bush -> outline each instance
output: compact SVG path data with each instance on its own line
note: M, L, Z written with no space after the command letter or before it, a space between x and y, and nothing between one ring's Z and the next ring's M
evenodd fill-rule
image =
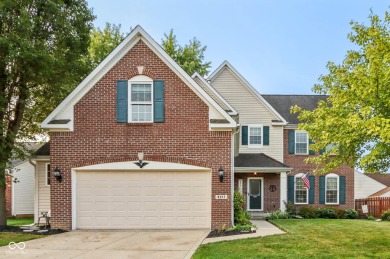
M234 230L241 231L251 231L254 226L252 225L237 225L234 229Z
M318 210L316 208L308 206L304 206L299 209L299 211L298 215L302 216L303 218L308 219L318 218Z
M337 215L335 209L331 208L323 207L325 208L319 208L318 211L318 217L321 218L333 219L337 219Z
M239 191L235 191L234 194L234 221L235 225L252 225L250 221L251 215L248 213L250 212L245 211L243 207L245 203L244 197Z
M381 215L381 219L384 220L390 220L390 209L386 211Z
M288 213L290 217L297 215L297 210L294 204L294 202L293 204L290 200L287 204L284 200L284 203L286 207L286 213Z
M347 209L346 211L345 209L344 218L349 219L356 219L358 216L358 212L356 210L352 209Z
M367 217L367 220L375 220L375 217L370 215L370 216Z
M345 210L336 208L335 211L338 219L344 219L345 217Z
M273 220L276 219L288 219L292 217L288 214L290 213L279 211L281 210L277 210L272 212L271 212L269 216L267 216L267 219Z

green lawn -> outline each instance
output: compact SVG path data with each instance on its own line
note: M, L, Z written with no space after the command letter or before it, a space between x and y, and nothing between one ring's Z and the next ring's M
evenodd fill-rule
M278 235L259 238L244 239L226 242L213 243L200 246L192 258L390 258L390 222L379 222L364 220L356 220L314 219L306 219L304 220L277 220L271 221L276 225L288 233L284 235Z
M13 232L0 232L0 246L5 246L12 242L18 243L19 242L26 241L30 240L44 237L44 235L38 235L29 233ZM32 224L33 223L33 219L8 219L7 221L7 225L10 226L19 226L23 225Z
M10 226L19 226L32 224L35 221L32 219L7 219L7 225Z

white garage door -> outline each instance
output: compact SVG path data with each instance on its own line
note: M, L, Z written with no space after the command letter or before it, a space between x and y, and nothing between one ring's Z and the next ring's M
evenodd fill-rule
M76 172L76 228L81 229L178 229L211 228L211 179L210 172Z

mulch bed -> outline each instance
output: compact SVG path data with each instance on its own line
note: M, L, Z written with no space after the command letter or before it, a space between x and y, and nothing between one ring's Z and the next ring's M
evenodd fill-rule
M67 231L59 229L46 229L49 231L41 233L37 233L36 231L30 232L23 232L23 228L22 230L19 226L5 226L7 227L0 228L0 232L18 232L26 234L32 234L49 235L58 234L62 233L67 232ZM43 230L44 230L44 228L40 229Z
M247 231L243 232L243 231L236 230L226 231L222 231L212 230L207 237L208 238L220 237L224 236L239 235L244 234L248 234L252 232Z

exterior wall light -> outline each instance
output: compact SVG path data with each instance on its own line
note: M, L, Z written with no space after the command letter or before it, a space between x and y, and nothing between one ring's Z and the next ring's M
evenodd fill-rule
M225 173L223 168L221 166L218 171L218 175L220 179L220 182L223 182L224 174Z
M60 169L57 168L59 167L56 167L53 172L53 174L57 181L61 182L62 180L62 175Z
M138 153L138 157L139 161L137 162L134 163L141 168L142 168L149 163L143 161L144 154L141 152L142 153Z

